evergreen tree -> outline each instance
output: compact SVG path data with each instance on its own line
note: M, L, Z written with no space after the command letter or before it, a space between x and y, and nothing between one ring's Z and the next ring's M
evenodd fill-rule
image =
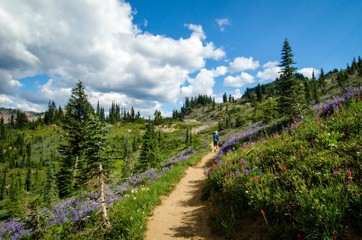
M227 96L226 91L223 96L223 103L226 103L227 101Z
M20 181L21 183L21 177L19 171L17 175L13 174L12 176L11 174L9 194L9 198L6 200L8 201L7 206L7 210L9 211L9 215L12 217L16 217L21 216L20 203L20 199L22 195L22 194L20 191L21 186Z
M30 232L31 239L40 239L42 238L44 233L45 225L46 220L44 215L42 214L41 213L42 205L41 198L38 196L30 202L28 210L29 212L26 221L26 227L32 229L31 234Z
M185 144L188 145L189 143L189 130L187 127L185 137Z
M348 80L348 76L346 72L341 70L341 71L338 72L337 78L336 80L339 87L342 91L342 93L346 93L347 89Z
M312 78L311 82L312 80L313 92L313 98L315 103L318 104L319 104L320 100L319 102L318 88L318 84L317 81L315 77L314 70L312 74Z
M154 121L155 125L160 125L162 122L162 116L160 111L159 110L155 110L154 117Z
M192 144L192 131L190 131L189 136L189 146L193 145Z
M262 94L262 89L260 84L258 84L256 88L256 92L257 100L260 102L262 102L263 99Z
M362 76L362 61L360 55L358 58L357 66L359 74L359 76Z
M43 200L46 206L49 207L57 200L58 192L56 182L56 176L55 176L53 164L50 164L47 169L46 174L46 179L43 191Z
M16 116L15 123L15 127L19 129L23 129L27 127L29 122L28 117L25 113L19 110L18 109Z
M31 167L29 162L27 165L26 177L25 182L25 189L28 193L31 189Z
M279 94L278 105L279 112L281 116L285 118L289 121L294 121L302 116L302 101L300 91L300 86L293 73L297 69L293 66L295 63L293 59L293 55L292 50L287 39L285 39L282 50L280 68L281 66L281 74L277 84Z
M99 100L97 101L96 114L98 116L100 116L100 109Z
M2 179L0 187L0 200L3 200L5 196L5 191L7 183L7 174L8 170L7 167L4 167L3 172Z
M319 86L321 90L321 91L324 95L326 92L326 76L325 76L323 68L321 68L320 75L318 80L319 82Z
M135 119L135 112L133 106L131 108L131 121L133 122Z
M15 121L14 116L15 115L11 114L9 125L11 128L15 128Z
M5 124L3 116L1 116L0 123L0 139L5 139Z
M157 167L159 163L158 148L157 140L153 121L149 120L146 129L145 133L143 137L143 141L142 148L139 160L139 165L138 169L142 171L148 169L148 168Z
M81 169L81 174L84 182L94 177L98 176L99 170L99 164L102 164L103 168L107 173L110 171L111 165L108 156L110 152L109 146L109 142L107 138L107 134L108 132L105 125L98 116L90 115L88 120L86 124L84 135L84 142L83 146L85 151L82 160L83 164L83 169Z
M357 63L355 57L354 57L352 61L351 68L351 70L352 74L356 73L358 69Z
M305 78L303 84L304 82L304 90L305 94L306 104L309 105L311 101L311 97L310 82L308 78Z
M78 168L82 168L82 166L78 166L79 159L81 158L83 153L84 133L85 124L89 118L89 116L93 111L85 93L83 83L78 81L75 88L72 89L72 94L67 104L65 117L63 123L63 128L67 133L65 136L66 143L59 148L62 157L60 163L60 169L57 175L57 180L59 192L59 196L62 198L71 195L72 192L77 184L76 181Z

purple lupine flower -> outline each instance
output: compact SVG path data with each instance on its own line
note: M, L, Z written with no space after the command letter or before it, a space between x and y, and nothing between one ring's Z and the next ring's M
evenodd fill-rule
M33 229L25 229L22 223L15 219L10 219L12 220L3 223L0 227L0 237L3 238L6 236L10 236L10 239L15 239L13 240L19 239L24 235L29 235L32 230Z

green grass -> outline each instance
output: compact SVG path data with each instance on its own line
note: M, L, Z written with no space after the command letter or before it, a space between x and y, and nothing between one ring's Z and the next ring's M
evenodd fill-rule
M112 226L111 232L106 233L99 230L99 222L93 222L91 227L90 227L85 231L75 233L67 236L68 239L143 239L146 228L148 218L152 212L155 206L159 205L161 196L169 194L180 179L184 176L185 170L193 164L199 162L204 154L205 154L210 150L205 150L198 153L186 160L177 164L168 172L155 182L145 186L139 186L136 193L128 192L128 196L123 200L116 202L109 210L110 219Z
M293 239L299 236L309 239L332 239L333 237L351 239L347 237L362 228L362 187L361 183L362 171L361 145L362 137L362 110L362 103L353 100L347 106L339 108L339 113L323 119L309 119L302 122L297 126L281 133L268 136L250 145L236 150L221 159L221 165L213 168L210 173L206 191L210 196L214 211L213 216L215 227L218 231L222 231L227 237L232 237L239 229L239 222L249 218L253 219L257 222L264 222L262 232L268 232L269 238Z

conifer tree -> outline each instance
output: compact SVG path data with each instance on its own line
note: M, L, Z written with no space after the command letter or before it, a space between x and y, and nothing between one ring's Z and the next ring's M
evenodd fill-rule
M102 164L104 171L108 173L110 171L111 165L108 156L110 152L109 146L109 142L107 138L107 130L105 125L98 116L90 115L85 127L84 136L84 145L83 143L84 150L84 154L82 158L82 165L81 174L84 182L97 176L99 172L99 164Z
M223 103L226 103L227 101L227 96L226 91L223 96Z
M160 125L162 122L162 116L160 111L159 110L155 110L154 115L154 124L156 125Z
M18 109L16 116L15 123L15 127L19 129L23 129L27 127L29 122L28 117L25 113L19 110Z
M15 128L15 121L14 116L12 113L10 119L10 124L9 124L11 128Z
M14 175L16 174L11 175L10 183L9 196L7 207L8 210L11 217L16 217L21 215L20 206L20 196L22 195L20 191L21 186L20 181L21 183L21 177L19 173L19 171L17 175Z
M305 78L303 84L304 82L304 90L305 94L306 104L309 105L311 101L311 97L310 82L308 78Z
M28 193L31 189L31 170L30 161L27 165L26 177L25 182L25 189Z
M260 84L258 84L256 88L256 92L257 100L260 102L262 102L263 98L262 97L262 89Z
M187 127L185 137L185 144L188 145L189 143L189 130Z
M302 116L302 106L303 100L301 99L300 88L299 84L294 75L296 68L293 66L295 63L293 59L293 55L292 50L287 39L285 39L282 50L281 57L281 64L279 65L281 68L281 74L279 79L277 82L277 86L279 94L278 105L280 115L289 121L294 121Z
M105 124L98 116L89 115L89 118L86 124L84 135L84 157L82 158L83 164L82 173L83 181L81 182L86 182L91 179L97 177L99 181L100 203L102 212L103 220L103 225L107 230L111 227L108 216L105 199L105 180L107 176L111 169L111 163L108 157L109 149L109 142L106 135L107 131Z
M8 170L6 166L5 166L3 170L2 181L1 180L0 191L0 200L3 200L5 196L5 190L7 183L7 174Z
M342 91L342 93L345 93L347 90L348 76L346 72L341 70L341 71L338 72L337 78L336 80L339 87Z
M362 76L362 61L360 56L358 57L357 68L359 73L357 74L360 76Z
M43 191L43 200L46 206L49 207L57 200L58 192L56 182L56 178L55 176L53 164L50 164L47 169L46 174L46 179Z
M5 124L3 116L2 116L0 120L0 137L1 139L5 139Z
M312 80L313 92L313 98L315 103L318 104L319 104L320 100L319 102L318 88L318 84L317 81L315 77L314 70L312 74L312 78L311 82Z
M84 126L93 110L88 100L84 90L85 88L82 82L78 81L75 88L72 89L72 94L66 106L66 112L63 123L63 129L68 133L65 135L66 143L59 148L62 155L60 163L60 169L57 175L57 180L59 192L59 196L62 198L71 195L72 192L77 184L76 180L78 168L82 168L82 166L78 166L79 159L81 158L83 153L84 133Z
M320 87L322 93L325 94L326 92L326 76L325 76L323 68L321 68L320 73L319 80L318 78L319 83L319 87Z
M149 168L156 167L158 166L159 162L158 147L156 135L153 121L149 120L146 129L146 131L143 137L143 141L142 148L139 160L139 165L138 169L141 170L145 170Z

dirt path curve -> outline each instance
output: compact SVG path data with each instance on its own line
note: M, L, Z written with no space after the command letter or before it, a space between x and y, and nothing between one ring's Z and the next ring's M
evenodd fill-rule
M149 218L145 238L147 240L181 239L193 239L197 240L206 239L222 239L212 236L209 224L209 212L206 205L206 202L201 201L202 190L205 178L204 169L208 162L215 157L216 153L210 152L202 158L202 160L196 166L192 166L188 168L185 175L176 186L169 196L163 198L161 204L154 209L153 215Z

